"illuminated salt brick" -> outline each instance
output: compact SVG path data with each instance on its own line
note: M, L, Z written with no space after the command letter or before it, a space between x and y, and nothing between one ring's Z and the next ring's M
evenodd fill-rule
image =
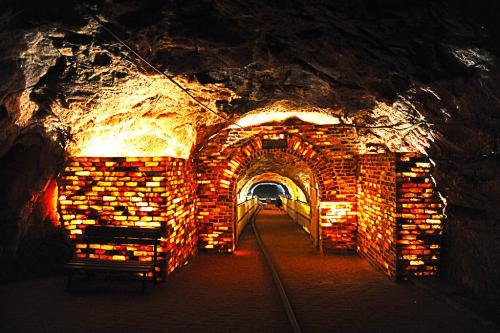
M115 201L116 199L116 197L112 196L103 196L103 201Z

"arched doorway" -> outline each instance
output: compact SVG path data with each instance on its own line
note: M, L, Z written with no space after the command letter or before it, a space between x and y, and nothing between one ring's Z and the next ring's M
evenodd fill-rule
M310 169L316 184L304 192L313 194L317 205L311 208L311 213L317 220L318 236L316 240L322 253L333 252L355 251L356 243L356 140L355 132L352 128L304 124L291 126L274 125L253 127L242 129L238 128L226 129L213 136L198 153L198 197L199 249L203 251L230 252L234 251L236 242L234 228L236 198L241 175L249 174L253 177L266 171L260 162L270 159L286 162L282 166L298 163L304 167L289 168L299 170ZM326 133L331 141L325 141L323 137Z
M257 189L261 186L267 186L267 193L260 198L265 198L267 202L261 202L261 206L268 208L275 206L279 196L281 210L289 215L293 221L300 225L311 238L311 245L319 249L320 239L318 213L318 187L316 174L306 162L287 152L272 150L268 150L254 157L248 167L241 171L236 182L236 204L241 207L241 202L249 199L248 193L253 189ZM235 221L237 230L241 230L241 208L238 209ZM283 188L282 193L279 195L277 188L273 194L271 184L277 184Z

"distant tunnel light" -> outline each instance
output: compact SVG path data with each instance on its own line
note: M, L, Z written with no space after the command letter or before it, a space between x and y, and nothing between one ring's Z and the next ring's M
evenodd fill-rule
M280 111L271 109L255 113L250 113L245 115L241 118L233 125L229 128L235 128L239 126L244 127L254 126L269 122L278 121L284 121L292 117L296 117L308 123L317 124L340 124L339 119L336 117L325 113L319 112L293 111Z
M268 186L269 187L275 187L281 195L284 195L288 193L288 191L282 184L269 182L267 183L259 183L254 185L249 192L250 197L255 195L255 191L260 187Z

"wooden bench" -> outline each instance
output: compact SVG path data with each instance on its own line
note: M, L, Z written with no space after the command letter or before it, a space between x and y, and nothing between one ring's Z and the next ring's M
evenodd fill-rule
M155 269L158 265L157 253L161 235L160 229L156 229L132 227L98 226L87 226L83 235L83 239L87 246L87 258L75 258L69 261L65 266L68 272L67 290L70 290L73 274L76 271L111 272L125 272L142 274L142 293L144 293L147 275L150 271L153 276L153 281L156 285L157 278ZM147 261L129 260L125 261L117 260L106 260L89 258L90 252L90 244L139 245L154 245L154 253L152 261Z

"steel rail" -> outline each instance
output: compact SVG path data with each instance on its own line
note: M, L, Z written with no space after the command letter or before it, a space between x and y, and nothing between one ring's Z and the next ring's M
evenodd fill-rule
M275 285L278 292L288 320L293 332L296 333L301 333L302 331L295 315L295 313L287 295L284 287L277 270L276 269L271 257L268 252L261 238L255 223L255 219L258 214L260 210L260 206L255 213L251 224L252 224L253 231L258 245L265 259L267 265L270 271Z

